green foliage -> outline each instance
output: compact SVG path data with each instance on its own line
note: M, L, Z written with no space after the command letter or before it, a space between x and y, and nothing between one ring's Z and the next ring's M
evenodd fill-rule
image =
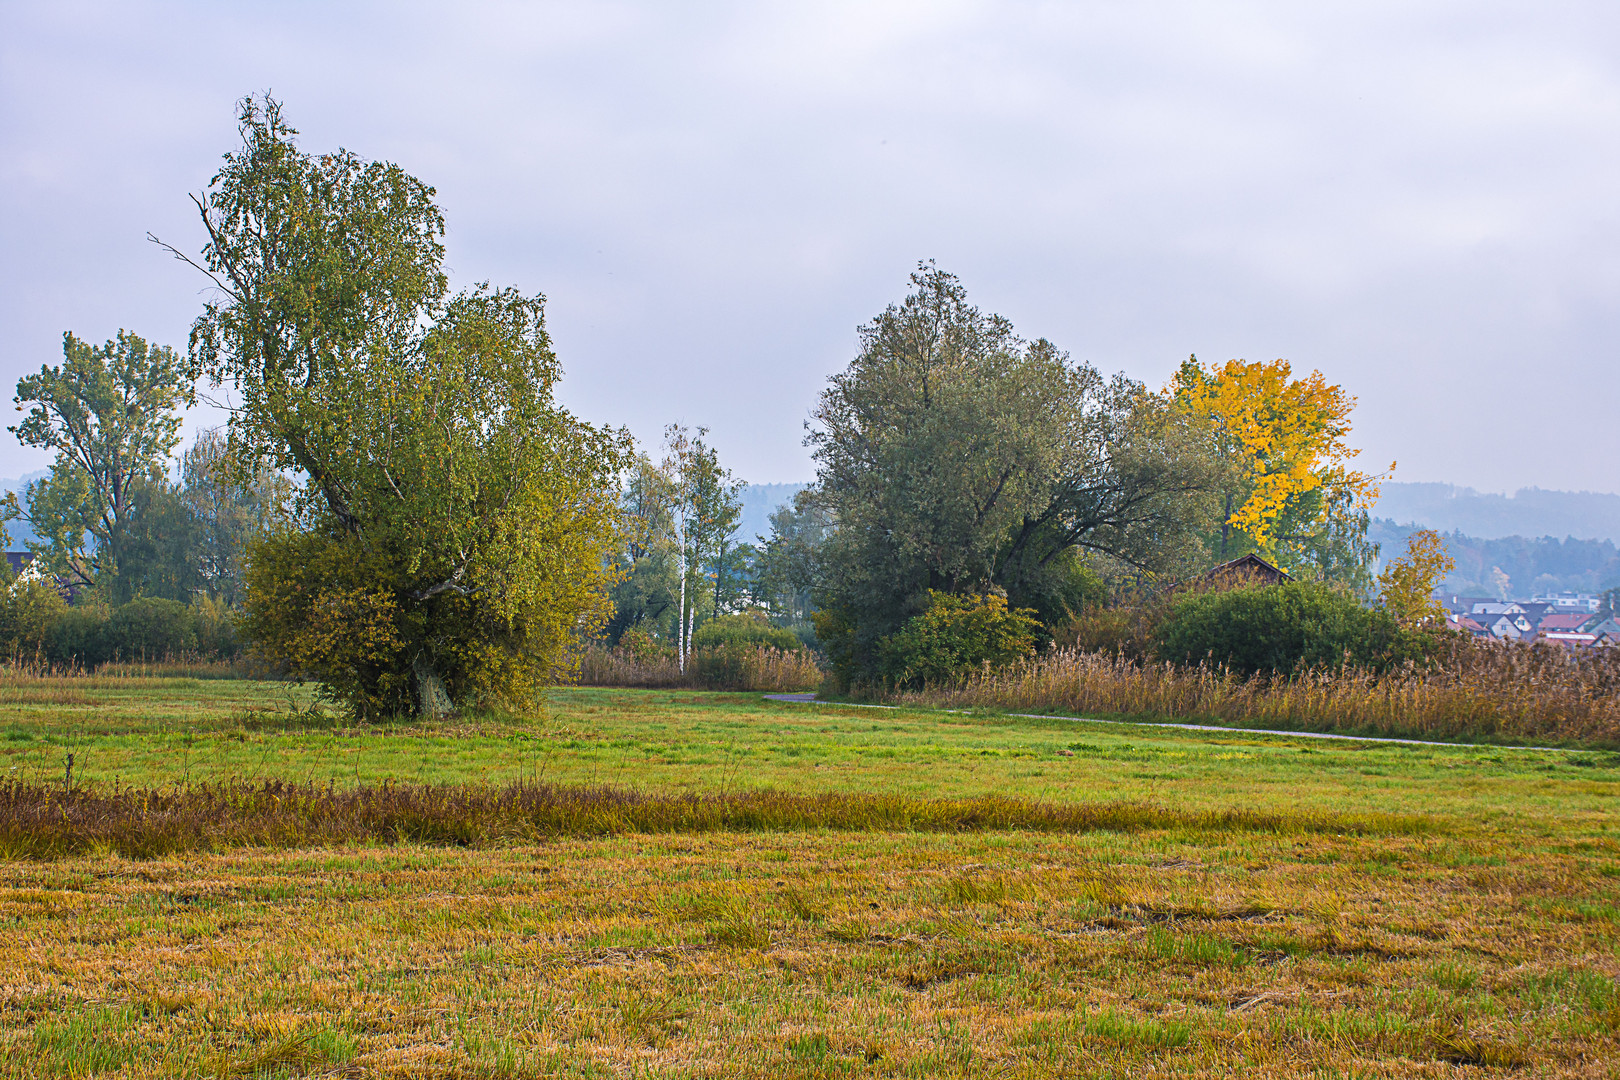
M247 550L251 542L266 532L280 509L292 499L292 485L287 478L268 469L263 463L247 463L231 452L225 433L217 428L201 432L181 457L182 481L179 494L191 516L195 532L189 560L196 578L207 593L234 607L241 603Z
M54 585L31 574L23 578L6 580L0 591L0 656L9 659L31 659L43 656L53 626L68 608Z
M141 596L158 597L183 602L205 585L198 571L197 554L203 530L176 488L163 480L140 482L134 486L130 502L130 515L122 538L119 564L115 571L102 574L96 588L110 603L123 604Z
M113 658L106 633L111 611L106 605L92 601L67 608L51 625L46 636L46 654L51 663L75 665L90 669Z
M180 656L195 651L197 646L196 628L191 611L186 604L170 599L147 597L138 599L114 609L109 616L104 632L104 647L114 655L126 659L154 660Z
M810 619L815 609L813 597L819 553L832 531L832 520L813 488L803 488L795 494L791 505L781 506L770 515L771 535L755 561L754 599L776 615L798 622Z
M623 548L614 559L620 578L611 591L615 611L604 636L612 646L628 628L639 627L674 644L679 657L691 652L693 627L739 601L749 580L751 547L732 543L731 537L741 513L740 491L743 485L719 462L717 451L703 440L708 430L698 427L695 435L680 425L669 425L665 430L663 459L655 463L646 453L637 454L622 485L621 504L624 526Z
M1403 632L1388 611L1366 607L1344 592L1320 583L1291 582L1275 585L1186 594L1174 602L1155 633L1159 658L1178 663L1195 664L1206 661L1242 674L1269 673L1287 674L1305 668L1337 669L1347 663L1379 669L1407 659L1420 660L1434 650L1433 635Z
M965 597L932 590L927 610L907 621L901 630L879 642L882 676L893 685L913 687L943 682L984 666L1001 667L1032 655L1040 625L1030 610L1009 608L1005 598L995 595Z
M50 571L85 586L118 572L139 490L163 482L170 453L179 441L179 409L194 402L196 369L173 351L121 330L115 339L97 347L64 333L62 364L22 378L17 385L17 405L30 407L22 423L10 428L22 444L56 452L49 476L27 486L25 509L14 494L6 497L6 517L26 519L42 541L29 544Z
M6 604L15 606L19 592L26 589L33 615L28 633L16 635L21 647L14 652L25 657L37 656L53 664L93 668L110 661L153 661L195 656L213 659L232 659L242 652L235 631L235 615L221 602L200 594L189 605L175 600L146 596L116 607L95 599L68 607L50 587L37 582L14 585Z
M443 220L427 185L387 163L368 163L345 151L315 156L299 150L276 102L247 100L240 109L242 148L229 156L199 204L209 239L202 262L221 292L192 327L191 354L205 370L239 389L229 451L237 473L289 470L302 479L281 531L257 541L245 599L246 621L265 652L322 683L327 694L362 715L495 701L524 702L561 662L573 634L594 629L604 615L608 560L617 529L616 476L627 462L628 435L583 424L557 405L552 391L562 372L544 325L544 297L484 286L449 297L442 261Z
M196 638L196 647L199 654L206 657L232 658L242 651L236 628L236 614L223 600L214 598L204 593L193 597L191 606Z
M692 643L694 649L765 646L788 650L804 648L799 636L789 629L773 626L765 618L744 614L721 615L707 622L694 633Z
M1163 398L1120 376L1110 380L1044 341L1019 339L1008 320L973 309L956 277L924 263L912 277L913 293L861 329L861 353L823 392L808 439L819 467L814 499L835 526L816 552L817 631L839 668L859 678L876 674L877 643L927 607L930 590L967 595L998 591L1056 621L1087 591L1073 559L1074 548L1103 553L1133 566L1169 574L1202 558L1195 531L1209 515L1204 494L1214 479L1190 422Z

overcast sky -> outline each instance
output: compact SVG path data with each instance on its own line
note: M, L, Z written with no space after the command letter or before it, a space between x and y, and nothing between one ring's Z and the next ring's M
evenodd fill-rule
M234 99L273 89L310 151L340 146L398 163L438 188L455 281L508 283L545 294L569 407L654 442L666 421L709 426L725 461L751 482L809 479L801 426L825 378L853 358L856 326L905 294L907 273L924 257L960 275L974 301L1100 367L1161 385L1189 352L1205 360L1289 358L1301 372L1316 368L1360 398L1354 425L1364 467L1399 461L1397 480L1620 491L1620 373L1620 5L1358 0L1354 3L624 3L620 4L0 3L0 388L59 356L62 331L101 341L122 327L182 348L203 282L144 241L149 230L188 250L202 243L190 202L235 140ZM47 459L1 435L0 476L41 467Z

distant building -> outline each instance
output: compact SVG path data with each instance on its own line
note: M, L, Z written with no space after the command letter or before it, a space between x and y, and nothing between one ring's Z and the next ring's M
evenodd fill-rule
M1537 624L1537 629L1544 633L1578 633L1588 630L1588 624L1595 621L1594 616L1584 613L1555 612L1544 615Z
M1556 610L1550 603L1535 601L1518 601L1520 607L1533 623L1538 623L1550 612Z
M1256 583L1271 585L1292 580L1290 575L1256 554L1251 553L1214 567L1202 575L1202 581L1224 587L1236 587Z
M1472 616L1472 621L1484 627L1492 638L1502 641L1520 641L1532 636L1535 630L1522 612L1503 613L1479 613Z
M36 560L35 555L28 551L8 551L4 554L14 579L21 581L38 580L48 580L68 603L74 603L85 588L77 582L71 582L59 575L48 574Z
M1598 639L1596 635L1584 633L1564 632L1542 632L1536 640L1563 645L1570 648L1581 647L1591 647L1598 644Z
M1481 597L1463 596L1454 594L1447 598L1441 598L1442 605L1451 613L1461 615L1467 615L1471 614L1476 604L1500 602L1494 597Z
M1562 592L1560 593L1532 597L1533 602L1545 602L1551 604L1554 610L1561 612L1572 612L1577 611L1595 614L1601 608L1601 598L1586 593Z
M1590 620L1582 628L1584 632L1590 633L1600 638L1607 637L1620 639L1620 620L1613 618L1599 620Z
M1525 614L1524 608L1516 602L1510 601L1484 601L1475 602L1469 614L1476 615L1496 615L1505 614L1520 615Z

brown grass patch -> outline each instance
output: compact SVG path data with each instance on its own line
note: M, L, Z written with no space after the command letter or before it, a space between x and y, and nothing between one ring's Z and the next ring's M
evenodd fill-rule
M1438 824L1422 816L1372 813L1338 814L1314 810L1187 810L1130 802L1058 804L999 797L940 799L874 794L792 794L769 790L714 794L657 794L619 788L517 784L501 787L385 783L344 788L274 782L205 784L164 790L136 788L64 791L57 787L13 781L0 784L0 858L56 858L99 850L137 857L238 846L289 847L361 842L411 842L479 846L561 836L802 830L952 832L1019 830L1058 833L1184 829L1221 831L1407 835L1437 830ZM982 890L988 887L958 883L958 889Z

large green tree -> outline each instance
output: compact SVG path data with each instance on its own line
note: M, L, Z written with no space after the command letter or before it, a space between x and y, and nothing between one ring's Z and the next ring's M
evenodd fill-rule
M40 540L29 545L54 574L83 586L112 583L123 567L130 524L164 484L172 450L180 442L180 410L194 401L196 367L170 348L151 344L137 335L120 331L115 339L97 347L66 332L63 341L63 362L20 379L15 403L28 414L10 429L22 444L55 451L49 475L29 485L21 502L14 493L6 498L7 517L27 519Z
M347 151L308 155L273 100L247 99L240 108L241 143L196 201L208 239L199 264L219 290L192 328L190 353L215 379L232 385L239 402L231 423L232 457L292 473L301 483L280 529L255 545L248 574L246 628L262 645L359 713L440 712L471 702L525 702L565 661L571 639L606 616L606 569L617 532L616 477L627 459L628 436L582 423L555 403L553 389L562 372L544 325L544 297L484 286L452 295L442 266L444 222L430 187L393 164L365 161Z
M819 466L814 499L828 514L833 529L817 555L818 632L840 672L851 679L871 675L879 641L930 606L932 593L1006 596L1011 605L1035 609L1048 623L1064 617L1094 583L1081 556L1088 552L1151 572L1176 572L1201 554L1194 530L1208 513L1209 466L1183 420L1161 397L1122 377L1107 379L1044 340L1024 341L1005 318L974 309L957 278L926 262L911 277L913 292L860 330L861 353L823 392L807 441Z

